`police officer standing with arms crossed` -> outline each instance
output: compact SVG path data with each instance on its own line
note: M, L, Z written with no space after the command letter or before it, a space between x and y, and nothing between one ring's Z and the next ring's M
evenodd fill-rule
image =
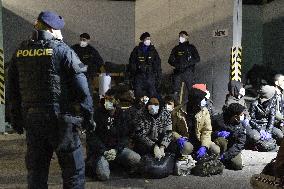
M130 76L133 82L132 84L134 91L136 97L145 92L148 97L158 97L157 89L159 88L161 77L162 72L161 65L161 60L157 51L151 43L151 38L149 32L144 32L140 37L140 41L139 45L134 48L130 56L129 61L128 69L130 73Z
M78 44L76 44L71 47L76 53L79 57L82 62L83 63L87 66L87 70L86 75L88 82L91 95L93 95L93 81L97 72L98 72L100 67L105 64L104 63L104 62L98 51L91 45L89 44L90 40L90 35L87 33L82 33L80 36L80 43Z
M35 29L33 39L23 42L14 55L11 62L8 73L8 83L9 91L8 98L11 104L10 110L12 127L21 135L24 127L26 131L27 148L26 161L26 165L28 172L28 189L48 189L47 185L50 161L55 150L62 171L63 183L63 189L83 189L85 184L85 166L83 156L83 152L77 128L81 124L84 129L90 132L94 130L95 124L93 120L93 103L89 91L86 77L83 73L86 69L77 56L75 52L62 41L61 29L64 27L64 21L62 17L53 12L45 11L40 13L34 27ZM81 107L82 119L77 118L71 115L71 104L75 101L79 102Z
M176 99L176 101L179 94L181 87L182 82L185 82L186 87L188 92L190 88L191 89L194 80L195 64L199 62L200 61L200 57L198 52L195 46L189 43L188 39L189 37L187 32L182 30L179 34L179 44L172 49L168 62L170 65L174 67L173 80L173 91Z

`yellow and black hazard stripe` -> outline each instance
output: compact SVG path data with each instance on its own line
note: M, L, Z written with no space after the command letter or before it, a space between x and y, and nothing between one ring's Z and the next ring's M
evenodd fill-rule
M4 62L3 49L0 49L0 104L5 104L5 86L4 81L5 83L4 78Z
M232 47L231 50L231 58L230 63L231 61L230 79L233 80L241 82L241 75L242 53L242 47Z

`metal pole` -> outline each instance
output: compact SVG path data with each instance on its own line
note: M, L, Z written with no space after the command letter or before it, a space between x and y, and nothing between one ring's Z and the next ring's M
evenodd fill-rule
M231 80L240 81L241 83L241 78L242 50L241 42L242 36L242 0L235 0L234 2L233 21L233 45L231 49L231 61L230 59L231 65L231 69L230 78Z
M4 75L4 62L3 45L3 38L2 13L2 1L0 1L0 6L1 10L0 15L0 51L0 133L4 133L5 131L5 125L6 127L5 120L5 92Z

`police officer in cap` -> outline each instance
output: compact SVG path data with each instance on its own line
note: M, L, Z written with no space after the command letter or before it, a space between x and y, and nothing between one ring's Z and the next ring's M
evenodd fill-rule
M73 188L80 189L84 188L85 180L85 166L83 156L83 152L77 128L81 124L86 131L93 132L95 125L93 118L93 103L89 91L86 77L84 76L85 67L77 56L75 52L62 41L61 29L64 27L64 19L54 12L44 11L39 14L34 26L35 31L32 39L22 43L14 55L11 62L8 73L8 77L9 97L11 105L10 109L12 126L20 135L25 127L27 144L26 164L28 172L28 189L48 189L47 185L50 161L54 151L57 155L62 172L63 182L63 188ZM71 104L75 101L79 102L82 111L82 119L71 115Z
M179 34L179 44L172 49L168 62L170 65L174 67L173 80L173 90L176 100L180 91L182 82L185 82L186 87L188 92L191 87L193 83L194 77L195 68L195 64L199 62L200 61L200 57L198 52L195 46L189 43L188 39L189 37L187 32L182 30Z
M104 62L98 51L91 45L89 44L90 42L90 35L87 33L82 33L80 36L80 43L78 44L76 44L71 47L76 53L79 57L83 64L87 65L87 70L86 74L90 90L92 96L93 92L93 81L96 74L99 70L99 69L104 63Z
M152 97L157 97L158 95L157 90L161 81L161 76L162 72L161 67L161 60L157 51L151 43L150 33L146 32L141 35L139 45L134 48L130 56L129 61L128 69L130 73L130 77L133 82L132 83L134 91L136 97L144 91L146 92L147 96Z

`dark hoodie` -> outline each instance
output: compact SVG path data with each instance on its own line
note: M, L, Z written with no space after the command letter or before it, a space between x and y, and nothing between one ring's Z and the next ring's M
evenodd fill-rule
M235 103L241 104L241 105L246 107L245 101L243 97L239 99L239 97L238 99L240 89L243 88L243 84L241 82L237 81L230 81L228 85L228 90L229 94L227 94L225 102L225 106L229 106L230 104Z

